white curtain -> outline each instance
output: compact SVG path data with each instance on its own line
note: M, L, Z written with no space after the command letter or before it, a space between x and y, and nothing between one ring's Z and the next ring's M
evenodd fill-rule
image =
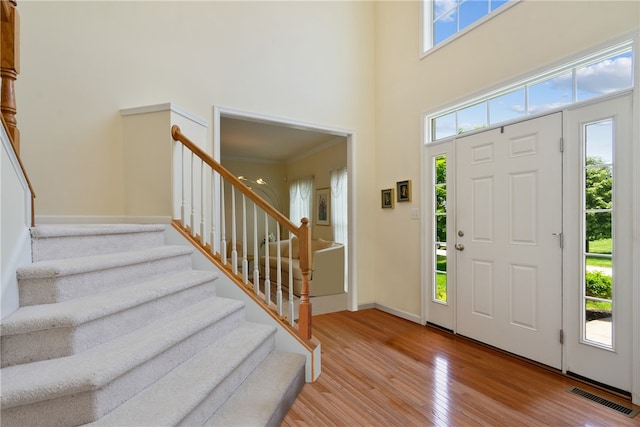
M314 177L311 176L298 179L291 182L289 187L290 197L290 203L289 218L295 225L300 225L301 219L305 217L309 219L309 225L311 225L312 213Z
M347 292L349 288L348 283L348 200L347 167L330 171L331 191L331 212L333 235L334 241L344 244L345 265L344 274L344 291Z
M344 244L346 249L348 236L347 195L348 188L347 183L347 168L338 169L330 171L331 189L331 213L333 233L333 237L334 241Z

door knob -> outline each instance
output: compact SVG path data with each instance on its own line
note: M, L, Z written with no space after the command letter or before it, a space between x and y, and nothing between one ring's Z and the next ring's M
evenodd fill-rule
M455 249L459 251L463 251L464 249L464 245L462 244L456 244L455 247Z

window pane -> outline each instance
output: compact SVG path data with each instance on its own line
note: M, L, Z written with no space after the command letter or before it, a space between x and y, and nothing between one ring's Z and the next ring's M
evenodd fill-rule
M455 12L457 5L457 0L433 0L433 15L435 21L442 18L448 19L450 14ZM446 13L447 17L443 17Z
M456 135L455 113L451 113L444 116L438 117L432 120L432 127L434 134L434 140L436 140Z
M587 161L586 165L605 164L613 164L613 124L612 120L606 120L604 121L590 124L585 127L585 141Z
M529 86L528 91L529 97L528 102L529 104L527 112L530 115L536 114L563 106L573 102L572 77L572 73L568 72L560 76Z
M612 347L612 313L611 309L612 305L610 302L591 301L587 299L585 302L585 339L608 347Z
M612 208L612 167L600 167L590 168L592 167L585 169L585 206L586 210L608 209Z
M594 213L586 213L586 252L589 253L612 254L612 244L611 239L612 235L611 218L611 212L598 212Z
M490 123L494 124L525 116L525 90L523 88L489 100L489 115Z
M483 17L488 14L489 11L488 0L468 0L461 3L459 10L460 16L460 20L459 31L465 28Z
M436 170L435 183L438 184L446 184L446 156L439 156L435 158L435 172Z
M437 186L435 189L435 201L436 213L446 213L446 187L444 186Z
M436 218L436 241L442 243L446 242L447 240L446 229L446 215L438 215Z
M462 133L487 126L487 102L482 102L484 103L477 104L458 111L458 133Z
M605 95L620 90L632 87L632 55L630 51L622 54L576 69L577 89L577 100L583 100L598 96Z
M493 11L500 7L508 2L507 0L492 0L494 1L490 1L490 5L491 11Z
M436 285L435 287L436 295L434 295L434 299L438 301L447 302L447 277L446 273L436 272L435 276L436 280Z
M447 301L447 274L446 245L436 244L435 250L436 258L435 278L434 297L435 300L445 302Z
M433 39L433 44L436 45L453 35L458 31L457 26L457 11L453 11L448 13L434 22L433 27L434 34Z

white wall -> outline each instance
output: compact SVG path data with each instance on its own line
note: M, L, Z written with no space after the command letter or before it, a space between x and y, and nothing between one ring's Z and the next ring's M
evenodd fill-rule
M16 272L16 268L31 262L31 244L29 229L31 222L31 193L10 141L4 127L0 125L0 135L2 147L0 149L0 286L0 318L4 318L19 307L19 296Z
M377 241L374 268L376 275L375 302L408 317L421 317L421 222L411 219L411 208L421 208L423 188L421 184L422 115L436 110L571 57L624 34L640 29L640 3L609 1L552 2L524 0L513 7L446 46L421 59L420 29L421 1L405 1L381 2L377 4L376 35L376 191L394 186L397 181L411 178L413 185L413 202L397 204L394 210L376 208ZM388 265L403 265L403 269L389 269Z
M362 206L355 236L363 236L357 253L360 302L373 302L372 249L373 219L369 213L376 200L370 196L374 189L374 34L375 4L368 2L177 2L81 2L29 1L19 3L21 18L21 74L16 86L23 157L38 196L37 215L56 216L122 216L125 210L123 146L123 124L119 109L171 102L200 117L210 118L215 105L329 127L353 130L356 140L353 178L358 189L356 204Z

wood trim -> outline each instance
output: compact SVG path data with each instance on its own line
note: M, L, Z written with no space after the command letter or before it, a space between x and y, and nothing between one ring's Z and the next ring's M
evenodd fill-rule
M16 3L6 0L2 0L0 27L1 39L0 75L2 80L1 84L0 103L0 109L5 120L6 129L11 137L17 154L19 155L20 149L20 137L18 128L16 115L17 111L14 84L19 73L20 64L19 45L20 47L19 36L20 21L19 15L16 9Z

